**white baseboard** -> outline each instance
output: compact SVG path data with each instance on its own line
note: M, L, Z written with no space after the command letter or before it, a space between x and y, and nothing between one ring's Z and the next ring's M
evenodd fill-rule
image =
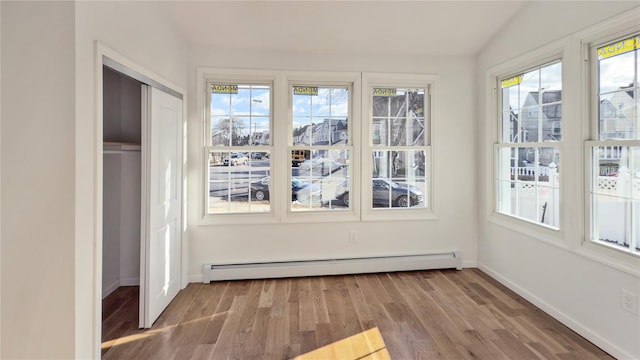
M102 299L106 298L109 295L118 288L122 286L139 286L140 282L139 278L137 277L133 277L135 278L121 278L117 279L111 284L106 287L103 288L102 295Z
M138 286L140 285L140 281L139 277L133 277L129 278L121 278L120 281L120 286Z
M478 268L499 282L554 318L608 353L614 357L620 359L634 359L633 355L627 352L584 325L528 291L509 279L505 277L483 264L479 264Z
M119 287L120 287L120 279L116 279L113 283L105 287L103 287L102 295L102 299L106 298L109 295Z

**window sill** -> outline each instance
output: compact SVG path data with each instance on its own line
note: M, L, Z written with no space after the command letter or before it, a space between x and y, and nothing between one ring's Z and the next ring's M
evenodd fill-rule
M438 218L434 212L430 209L404 209L370 209L363 214L363 221L423 221L427 220L428 221L438 220Z
M604 244L600 244L586 239L582 244L580 248L576 249L576 253L599 263L603 264L634 276L640 278L640 257L634 254L621 251L610 247Z
M562 249L569 250L568 246L564 241L564 234L561 230L552 228L547 226L533 223L520 219L499 213L493 212L489 217L489 222L502 227L536 239L545 243Z
M278 218L273 213L269 212L270 213L254 213L232 214L206 214L201 217L198 223L198 226L209 226L214 225L218 226L229 225L238 225L261 224L274 224L279 223Z

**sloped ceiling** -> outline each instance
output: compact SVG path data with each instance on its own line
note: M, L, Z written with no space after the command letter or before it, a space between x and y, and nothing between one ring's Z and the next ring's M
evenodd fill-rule
M477 53L528 1L311 1L168 1L161 4L178 30L191 45L232 49L246 49L329 54L373 54L436 55L471 55Z

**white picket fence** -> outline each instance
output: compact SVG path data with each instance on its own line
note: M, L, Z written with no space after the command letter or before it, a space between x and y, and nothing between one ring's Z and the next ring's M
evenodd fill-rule
M631 243L640 244L640 222L638 218L630 221L632 216L637 218L640 214L640 177L636 176L633 177L627 174L620 176L599 176L594 191L594 206L596 225L595 229L597 238L606 241L616 243L622 246L627 246ZM636 238L632 241L631 236Z

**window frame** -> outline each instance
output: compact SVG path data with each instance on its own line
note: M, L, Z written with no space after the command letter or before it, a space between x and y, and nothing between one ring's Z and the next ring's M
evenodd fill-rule
M522 73L534 68L560 60L563 64L562 78L563 88L566 82L567 74L566 70L567 46L565 40L558 40L543 47L526 53L487 70L485 79L486 99L486 106L485 110L486 118L489 123L485 140L491 145L486 148L486 156L491 165L485 185L485 190L487 197L485 203L485 210L488 215L487 221L505 228L524 234L533 236L540 241L561 248L569 248L564 241L566 230L564 226L566 208L564 204L568 191L561 191L559 198L560 228L556 229L541 225L519 218L514 217L497 211L498 188L497 190L498 170L497 148L502 137L501 127L502 117L502 110L500 106L500 84L499 79L504 79L513 74ZM563 125L563 140L559 145L560 152L566 154L565 146L567 142L566 138L567 120ZM568 107L563 105L561 118L567 119ZM563 93L563 104L568 99Z
M437 76L421 74L372 73L363 72L362 103L362 126L361 135L363 144L361 158L362 175L360 180L362 217L364 221L372 221L427 220L436 220L436 202L434 194L434 153L436 136L434 134L436 114L436 90ZM428 108L425 112L425 126L427 133L425 140L425 145L419 147L415 146L398 146L397 151L415 150L424 149L426 162L425 175L427 186L423 195L426 206L418 208L373 208L371 199L373 195L371 182L372 166L370 154L377 151L388 151L387 147L374 146L372 142L372 133L373 129L371 125L372 113L372 88L425 88L425 103Z
M329 72L307 71L287 71L282 74L280 88L285 89L286 114L284 118L286 123L280 130L285 131L280 133L281 137L284 141L279 146L283 147L283 161L281 174L285 177L284 182L286 187L283 191L291 198L291 151L302 147L311 149L315 146L293 146L293 107L292 86L347 87L351 90L350 99L350 109L348 113L349 139L348 145L341 148L349 148L350 154L350 190L353 189L353 184L360 179L360 163L361 155L359 134L361 118L360 114L361 100L361 76L359 72ZM355 197L351 197L349 209L343 210L325 210L291 211L291 201L280 201L278 205L283 215L282 223L309 223L332 222L351 222L360 220L360 207Z
M562 131L562 140L554 142L545 142L538 139L534 142L508 142L503 140L504 134L504 124L502 102L502 81L533 71L538 71L548 66L560 63L562 67L561 78L564 86L564 59L561 53L556 54L525 62L509 67L510 71L505 71L494 77L495 101L494 107L495 112L492 118L496 127L494 132L495 134L492 157L493 161L492 186L493 190L492 195L493 213L495 217L507 221L512 221L528 228L543 232L547 236L555 237L554 242L563 233L564 223L564 210L563 201L564 191L560 183L557 185L558 197L557 211L558 223L556 227L500 211L499 189L500 175L500 153L502 149L532 148L536 149L549 148L556 148L559 155L564 153L566 116L564 102L564 93L560 102L562 108L561 113ZM544 104L539 106L541 114L543 112ZM553 187L550 181L548 187ZM540 186L536 182L536 189ZM565 91L563 86L561 91ZM543 125L539 123L539 128Z
M595 221L595 210L592 196L595 160L593 154L594 149L601 146L629 146L640 147L640 138L634 139L599 139L599 115L600 111L599 90L599 75L597 49L602 46L628 38L635 35L640 37L640 24L637 24L637 13L632 12L615 20L611 20L583 33L581 37L581 44L583 55L583 83L588 85L584 95L586 105L583 110L588 134L583 143L584 165L584 197L584 235L581 241L581 252L588 256L595 258L625 271L632 271L637 268L640 263L640 252L631 250L631 243L628 250L594 239L594 228L598 225ZM635 110L640 113L640 108Z
M275 120L277 112L277 103L274 97L277 84L277 73L272 71L207 68L197 68L196 90L198 95L196 101L200 119L199 129L201 129L200 144L201 149L199 162L202 174L199 178L200 184L199 188L201 192L198 201L200 205L199 225L226 225L251 223L253 224L274 223L278 221L278 211L270 199L270 212L251 212L223 213L217 214L208 212L209 166L208 162L209 151L218 148L223 150L223 147L212 146L208 138L211 133L210 100L209 83L228 83L233 84L238 83L267 84L271 85L270 108L270 144L263 148L271 154L270 173L274 172L276 168L274 162L275 147L277 136L274 132L275 128ZM227 146L224 151L233 151L242 148L242 146ZM279 196L279 187L273 187L273 197Z

